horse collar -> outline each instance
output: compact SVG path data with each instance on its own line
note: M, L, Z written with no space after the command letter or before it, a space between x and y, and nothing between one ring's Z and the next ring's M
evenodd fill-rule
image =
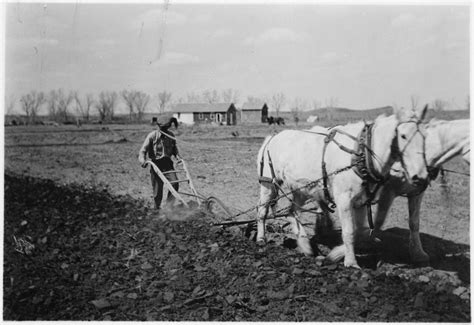
M374 164L372 150L372 132L374 123L365 123L365 124L359 136L359 140L356 143L355 154L352 155L352 162L354 171L359 177L365 181L372 183L380 183L385 181L387 178L375 169Z

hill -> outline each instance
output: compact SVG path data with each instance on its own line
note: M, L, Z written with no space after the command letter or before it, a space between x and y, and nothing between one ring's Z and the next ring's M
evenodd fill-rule
M393 113L393 106L385 106L376 108L364 110L360 110L338 107L332 108L328 107L306 111L299 112L299 118L300 122L304 122L310 115L318 116L318 124L325 126L329 126L348 123L363 120L373 120L378 116L384 114L389 115ZM428 109L426 120L434 118L449 120L470 118L470 114L469 110L456 110L436 111L432 109ZM280 112L280 115L289 121L293 122L294 117L292 112Z

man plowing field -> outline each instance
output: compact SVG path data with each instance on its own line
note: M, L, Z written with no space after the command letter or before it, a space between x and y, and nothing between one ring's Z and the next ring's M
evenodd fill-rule
M179 188L178 178L174 170L174 164L171 158L173 156L178 159L179 155L174 135L169 129L174 123L176 129L178 127L178 123L175 118L171 118L167 123L161 124L157 122L153 122L156 127L156 129L148 134L139 152L139 161L142 167L146 168L147 164L147 160L151 160L172 184L173 187L177 192ZM159 210L161 205L163 194L163 182L153 169L154 168L150 168L151 180L153 191L155 209ZM167 200L171 204L175 198L170 191L168 193ZM168 133L171 137L167 136Z

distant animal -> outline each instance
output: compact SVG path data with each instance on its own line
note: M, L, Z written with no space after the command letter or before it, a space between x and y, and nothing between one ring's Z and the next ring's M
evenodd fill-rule
M314 115L310 115L307 119L306 121L310 123L314 123L314 122L318 121L318 116Z
M273 117L271 116L267 118L267 121L269 125L275 124L280 125L285 125L285 123L284 118L280 117Z
M257 212L257 242L265 242L265 220L271 207L274 215L277 196L282 185L291 191L292 201L290 213L299 248L307 255L313 254L309 240L299 219L298 210L308 199L314 199L321 209L330 211L336 207L342 227L342 236L345 254L344 266L359 268L355 257L354 244L361 226L365 222L366 203L371 203L366 186L372 185L385 179L395 161L401 161L406 178L415 183L428 177L424 156L419 153L424 151L424 140L419 127L419 123L426 113L426 106L421 113L401 108L395 110L395 114L390 116L379 116L372 125L361 122L329 128L315 127L310 130L285 130L273 136L267 137L258 152L257 165L259 174L260 196ZM349 148L354 148L355 143L359 143L359 149L356 156ZM370 172L371 178L360 173L364 167ZM367 159L359 159L363 155Z
M409 251L412 262L416 264L429 262L429 257L422 247L419 232L419 225L420 209L424 191L420 192L419 188L413 186L404 179L400 164L395 163L390 173L390 177L381 190L377 204L375 208L374 221L374 230L376 234L382 227L395 197L404 195L408 197L410 238L409 236ZM451 159L459 155L470 165L470 123L469 119L462 119L449 121L439 120L432 120L426 126L426 135L425 142L426 150L425 154L428 167L430 179L434 179L441 166ZM334 259L341 259L344 255L344 250L342 246L334 250Z

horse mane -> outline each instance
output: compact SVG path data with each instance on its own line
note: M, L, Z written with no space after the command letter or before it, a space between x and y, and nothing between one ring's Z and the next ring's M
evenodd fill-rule
M375 118L375 121L378 120L388 117L390 115L385 114L387 113L383 113L379 115Z
M427 123L426 124L426 128L431 128L445 123L446 121L435 118L433 118Z

